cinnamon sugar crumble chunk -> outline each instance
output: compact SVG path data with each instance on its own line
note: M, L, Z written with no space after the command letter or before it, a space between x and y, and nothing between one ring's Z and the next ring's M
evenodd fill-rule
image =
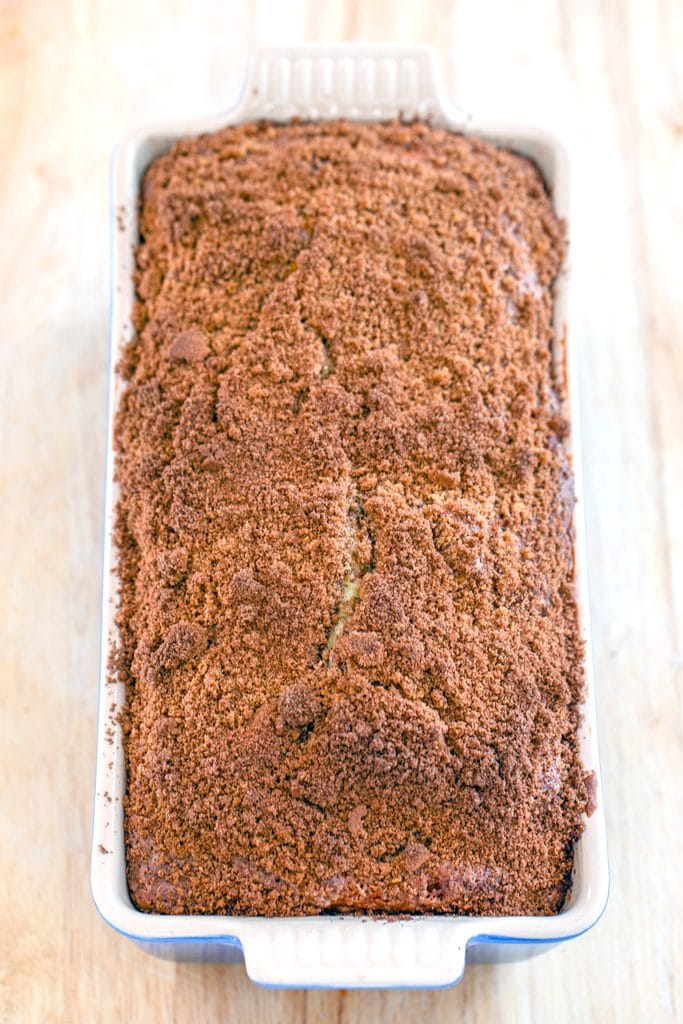
M525 158L421 124L247 124L175 144L144 175L134 335L119 366L127 383L116 418L121 643L115 669L127 685L125 831L130 892L139 909L166 913L313 914L332 911L550 914L559 911L568 891L574 846L591 791L579 762L577 735L583 680L572 563L572 472L561 441L566 431L550 355L553 282L561 266L565 238L537 171Z

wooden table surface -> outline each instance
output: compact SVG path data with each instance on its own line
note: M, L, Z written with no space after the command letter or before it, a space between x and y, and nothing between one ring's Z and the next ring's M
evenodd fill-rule
M411 1021L672 1021L681 1018L681 681L683 650L683 7L677 0L566 0L374 2L142 0L3 0L0 6L0 417L1 468L0 613L2 812L0 816L0 1019L4 1022L101 1022ZM548 126L566 141L572 155L576 209L572 238L581 357L589 554L612 881L609 909L593 932L532 962L500 967L469 967L460 986L439 992L276 992L256 989L239 966L176 965L151 959L100 921L89 896L88 876L94 764L108 309L108 165L111 146L126 132L149 121L220 111L237 93L246 53L257 45L312 40L430 40L443 52L450 90L460 104L484 116Z

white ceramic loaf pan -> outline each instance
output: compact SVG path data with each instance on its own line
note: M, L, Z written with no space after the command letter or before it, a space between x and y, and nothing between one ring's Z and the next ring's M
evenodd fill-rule
M91 881L96 906L109 924L151 953L168 958L213 961L244 960L251 979L267 985L348 987L449 985L461 979L466 960L509 960L533 956L590 928L600 916L607 900L608 870L596 727L596 710L591 655L584 541L577 377L568 299L569 277L566 267L558 281L555 314L555 359L568 380L571 455L576 479L576 567L582 625L585 634L587 690L581 739L582 762L598 777L598 807L577 844L571 897L562 913L548 917L486 917L422 916L404 920L381 920L344 916L273 919L218 916L176 916L140 913L132 904L126 882L122 801L126 784L122 735L115 717L124 701L123 687L108 680L109 645L115 644L116 556L111 537L116 491L113 479L112 421L121 386L114 369L123 346L132 334L134 250L138 240L137 203L142 176L148 164L180 137L214 131L224 126L254 119L322 119L341 117L371 122L400 116L428 118L432 124L497 143L532 158L546 177L558 215L569 220L568 172L565 154L557 142L542 131L479 122L454 107L446 94L439 59L429 47L351 45L264 51L250 61L241 97L231 110L216 117L137 133L122 144L114 160L112 189L113 279L104 539L102 625L96 789Z

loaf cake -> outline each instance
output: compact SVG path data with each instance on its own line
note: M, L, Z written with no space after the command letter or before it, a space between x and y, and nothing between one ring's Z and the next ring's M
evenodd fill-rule
M142 190L133 337L118 366L125 385L115 421L119 595L117 644L111 670L127 687L124 727L127 770L125 833L129 890L136 907L148 912L269 916L332 913L552 914L561 910L570 885L574 845L592 797L577 749L584 673L573 576L573 488L558 378L551 359L553 286L563 261L564 234L538 171L529 160L484 143L417 123L245 124L177 143L147 169Z

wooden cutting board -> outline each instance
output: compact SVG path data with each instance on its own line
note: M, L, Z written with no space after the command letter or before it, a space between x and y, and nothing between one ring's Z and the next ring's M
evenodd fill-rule
M440 1022L673 1021L681 1009L680 782L683 775L679 686L683 669L683 8L678 2L548 0L424 2L215 2L6 0L0 7L0 523L0 644L2 812L0 818L0 1020L4 1022L311 1022L421 1021ZM578 339L583 359L583 416L594 634L612 873L612 897L604 918L591 934L530 962L502 967L469 967L460 986L443 992L312 993L258 991L240 967L177 965L150 959L100 921L89 896L88 870L93 784L108 308L108 165L111 146L126 132L145 123L221 110L238 90L245 54L257 45L314 40L431 41L442 51L455 100L483 116L544 125L566 140L573 161L575 209L572 242Z

